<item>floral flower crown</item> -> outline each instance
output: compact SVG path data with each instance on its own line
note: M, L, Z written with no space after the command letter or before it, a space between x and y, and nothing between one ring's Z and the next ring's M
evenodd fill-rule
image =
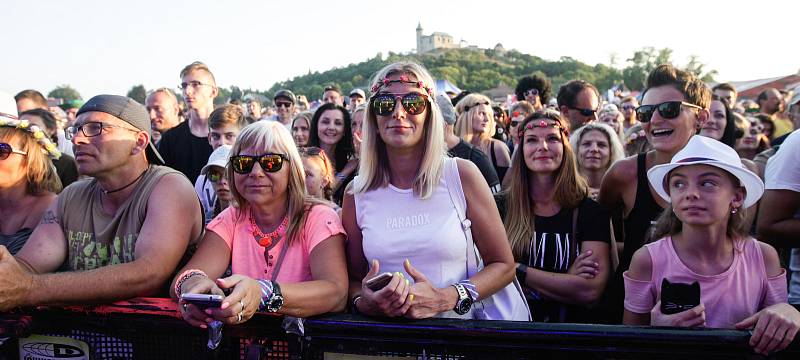
M557 121L552 120L549 122L545 120L541 120L537 121L531 121L527 123L524 127L519 129L519 135L521 138L526 130L531 130L535 128L546 128L551 127L557 129L563 133L567 136L569 136L569 131L564 127Z
M428 95L433 96L433 91L431 87L427 86L421 81L411 81L407 75L401 75L399 80L389 80L388 76L383 78L374 84L371 89L372 93L377 93L380 88L386 86L390 85L392 83L402 83L415 84L420 88L425 89Z
M56 145L48 138L43 130L39 126L30 124L28 120L20 120L6 114L0 114L0 126L4 126L13 127L30 132L50 158L55 160L60 158L61 154Z

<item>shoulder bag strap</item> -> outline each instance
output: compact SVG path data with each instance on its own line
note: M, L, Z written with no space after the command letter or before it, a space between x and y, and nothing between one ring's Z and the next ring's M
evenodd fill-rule
M459 219L466 238L466 259L467 279L473 275L472 270L478 271L478 257L471 230L471 221L466 216L466 201L463 195L463 189L460 193L454 188L456 184L460 184L460 179L458 174L457 161L454 157L445 160L445 167L444 172L446 187L451 200L456 210L457 215Z

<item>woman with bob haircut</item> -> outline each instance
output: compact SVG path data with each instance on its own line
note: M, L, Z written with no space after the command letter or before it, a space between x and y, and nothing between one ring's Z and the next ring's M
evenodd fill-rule
M279 313L296 317L303 317L343 310L346 303L347 277L344 250L345 233L334 210L323 202L307 195L301 157L287 129L278 122L259 121L244 127L231 150L226 175L235 202L207 225L207 232L197 251L173 282L172 297L179 297L183 294L224 294L223 290L230 290L219 308L202 309L183 300L179 302L179 310L188 324L205 328L210 321L217 320L230 324L238 324L248 320L258 311ZM229 264L234 275L221 280Z
M444 137L444 119L434 99L434 80L421 65L410 62L398 62L386 66L377 72L371 82L372 86L364 121L360 171L345 196L342 213L343 222L348 235L347 250L350 275L350 303L353 310L367 315L411 318L415 319L435 317L473 317L472 302L486 299L509 285L513 279L513 259L488 186L482 175L470 161L447 158ZM485 264L484 268L468 277L468 236L463 229L457 203L466 209L466 217L472 221L471 234ZM519 300L503 314L505 320L528 320L528 309L519 295ZM387 282L369 281L376 277Z
M512 251L518 264L517 275L524 287L534 321L551 322L590 322L591 317L586 309L599 300L610 272L609 251L610 234L609 215L602 207L588 196L588 185L578 172L576 159L568 139L567 125L558 111L546 110L531 114L519 127L521 144L513 156L508 190L498 196L498 202Z
M509 166L510 161L509 148L501 141L493 138L497 130L494 117L494 112L492 108L490 99L484 95L472 93L467 95L456 104L456 111L458 118L454 128L455 134L482 151L490 160L498 176L501 183Z
M610 126L602 123L591 123L579 128L570 136L570 145L576 151L578 168L579 173L584 177L589 187L589 193L593 200L596 200L602 182L602 178L613 163L625 157L624 150L618 136Z
M634 253L629 270L623 274L626 288L624 324L633 325L753 329L750 344L756 352L766 355L789 345L800 327L800 313L788 304L786 271L781 268L777 251L771 246L753 239L749 234L745 217L746 209L756 203L764 192L764 184L758 176L743 165L738 155L731 147L708 137L694 135L683 150L675 154L670 163L655 166L647 172L649 182L661 198L670 204L657 221L654 234L659 240L645 245Z
M42 128L31 124L26 120L20 120L11 114L17 112L13 100L9 95L4 94L0 101L4 102L4 108L0 108L0 220L0 244L6 247L12 255L17 253L23 246L41 220L43 214L49 205L57 198L57 194L62 190L62 184L50 159L58 159L61 155Z

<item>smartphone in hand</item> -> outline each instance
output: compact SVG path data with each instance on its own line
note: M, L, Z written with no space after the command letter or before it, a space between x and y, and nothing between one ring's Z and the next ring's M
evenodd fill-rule
M370 290L375 291L381 290L383 288L388 285L391 280L393 276L393 273L386 272L378 275L366 281L366 285Z
M181 299L186 302L197 306L201 308L217 308L221 307L224 298L222 295L208 294L181 294Z
M700 304L700 286L698 282L693 282L692 284L678 283L671 283L665 278L662 279L661 296L661 312L664 314L674 314L694 308Z

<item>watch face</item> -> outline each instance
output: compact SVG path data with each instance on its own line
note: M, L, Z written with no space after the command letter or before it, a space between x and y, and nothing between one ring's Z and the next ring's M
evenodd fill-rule
M271 312L275 312L279 311L282 307L284 303L282 296L275 295L268 305L268 311Z
M473 303L472 299L467 298L462 300L458 303L457 311L456 312L461 315L466 314L470 310Z

